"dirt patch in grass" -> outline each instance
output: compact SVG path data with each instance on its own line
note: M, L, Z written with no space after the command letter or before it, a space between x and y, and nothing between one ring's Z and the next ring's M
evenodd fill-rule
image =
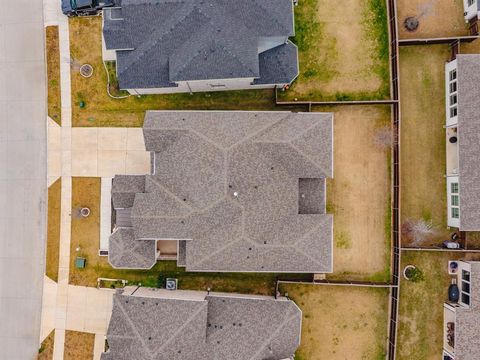
M329 278L369 279L379 281L388 281L389 277L391 229L390 224L390 158L390 145L388 137L379 144L379 136L384 137L385 129L390 135L390 106L346 106L320 109L334 112L334 179L327 182L327 212L332 213L334 217L334 272Z
M45 338L41 344L40 348L39 348L37 360L52 360L53 358L54 344L54 340L55 330L51 330L53 331Z
M388 315L388 290L376 288L356 288L316 285L281 284L280 289L282 293L287 292L289 297L293 299L303 312L301 344L294 359L307 360L321 360L325 359L334 360L355 359L376 360L385 359L386 351Z
M93 360L94 347L95 335L93 334L81 332L66 330L65 335L64 360Z
M468 29L464 21L463 12L463 0L397 0L398 26L400 39L422 38L433 38L457 36L469 34ZM416 31L408 32L404 26L404 22L407 17L413 17L419 20L419 25Z
M448 261L463 258L472 260L479 257L478 255L450 252L402 251L401 271L406 265L413 264L423 272L424 280L419 282L410 282L401 277L397 356L397 360L435 360L439 358L443 345L443 303L447 300L450 277L448 273Z
M72 93L72 126L142 126L145 110L167 109L218 110L270 110L275 108L273 90L251 90L187 94L137 96L131 96L125 99L114 99L109 97L106 91L107 85L107 76L102 61L101 39L102 33L102 23L100 17L79 17L69 19L70 31L70 45L73 62L71 77ZM90 63L94 69L93 77L83 78L79 73L78 68L85 63ZM81 100L86 105L82 110L79 106Z
M173 277L179 280L179 289L198 289L205 290L209 288L216 291L234 292L273 295L277 276L281 276L282 279L310 279L308 275L302 274L248 273L213 273L187 272L182 268L178 268L175 261L159 261L151 270L120 270L112 268L106 257L98 256L100 229L100 208L101 182L100 178L73 177L72 182L72 225L70 275L70 283L75 285L92 286L97 286L97 277L129 280L129 284L136 284L140 283L144 286L155 287L163 282L166 277ZM76 256L86 257L86 266L83 270L75 268L74 263ZM79 208L87 206L92 211L89 217L83 218L78 215ZM75 251L78 246L79 252Z
M60 82L60 64L59 39L58 26L48 26L46 29L46 47L47 69L48 93L48 116L60 125L61 125L61 105Z
M389 66L388 61L389 47L386 11L386 2L382 0L342 0L341 11L338 2L327 0L302 0L295 8L295 17L296 35L293 41L297 44L299 51L300 75L289 91L279 93L281 100L339 100L364 99L383 99L389 97Z
M446 172L446 162L445 131L443 127L445 123L445 104L444 65L449 55L448 45L435 45L433 46L409 46L400 48L400 62L401 126L401 219L402 223L412 220L417 221L423 220L432 224L436 232L423 243L415 245L425 245L438 244L448 235L447 220L446 182L444 176ZM404 245L409 245L406 238L402 239Z
M61 177L56 182L51 185L48 190L48 209L47 232L46 261L46 275L57 283L58 279L59 255L60 232L61 212Z

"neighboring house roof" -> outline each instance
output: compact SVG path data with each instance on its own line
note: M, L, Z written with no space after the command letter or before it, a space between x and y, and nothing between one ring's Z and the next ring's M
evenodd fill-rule
M458 97L458 133L459 157L460 229L463 231L480 231L480 119L480 74L480 55L457 55Z
M277 300L272 297L238 295L189 291L140 288L126 287L124 294L118 293L113 296L113 310L107 334L109 352L102 354L101 360L145 359L166 360L256 360L260 359L279 360L292 357L300 343L301 323L301 311L292 301L282 298Z
M470 278L471 308L457 307L455 309L456 316L455 325L455 359L478 359L480 356L480 294L480 262L470 262L471 266Z
M113 179L112 195L113 203L121 203L126 196L124 190L131 189L134 199L131 213L133 231L121 239L130 245L110 247L109 257L128 260L129 256L123 256L115 251L131 251L130 244L137 240L176 239L183 240L179 265L185 265L188 271L332 272L332 216L325 213L325 179L333 176L333 115L328 113L252 112L184 112L154 111L147 113L144 125L146 149L154 153L154 174L145 176L145 191L137 192L123 176ZM123 267L133 267L126 260ZM118 262L114 266L122 267Z
M194 0L160 0L153 2L145 0L123 0L119 8L104 9L104 22L103 33L107 50L117 50L117 71L120 87L124 89L169 87L176 86L175 82L195 80L243 78L259 78L258 84L273 84L290 83L298 74L297 49L291 42L278 46L278 42L294 35L293 12L292 0L230 0L216 1ZM259 57L259 48L263 49L265 45L268 50Z

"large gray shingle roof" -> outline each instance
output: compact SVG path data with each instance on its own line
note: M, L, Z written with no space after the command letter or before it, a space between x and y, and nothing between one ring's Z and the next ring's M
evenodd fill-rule
M476 359L480 358L480 282L480 262L471 262L470 284L471 300L471 307L469 308L456 307L455 344L455 357L458 359Z
M122 0L121 8L105 9L103 33L107 49L123 50L117 52L117 71L120 87L124 89L169 87L176 86L173 82L194 80L241 78L257 78L258 84L270 84L291 82L298 74L297 48L289 42L258 56L259 43L268 38L287 38L294 35L292 0Z
M480 55L457 55L458 72L458 133L459 155L460 223L460 229L464 231L476 231L480 230L480 100Z
M327 113L254 112L178 112L160 111L147 113L144 126L146 148L155 154L155 174L145 176L145 192L135 193L132 211L133 232L136 239L185 239L185 250L182 254L181 265L186 265L186 271L332 272L332 216L325 213L325 179L333 176L333 117ZM124 267L132 267L127 262Z
M113 309L107 335L109 346L109 352L102 354L102 360L126 360L139 359L172 360L260 360L264 359L279 360L291 357L299 346L301 329L301 311L293 302L284 298L276 300L272 297L260 297L229 294L183 291L170 292L166 290L139 288L132 296L133 288L127 287L124 294L114 294Z

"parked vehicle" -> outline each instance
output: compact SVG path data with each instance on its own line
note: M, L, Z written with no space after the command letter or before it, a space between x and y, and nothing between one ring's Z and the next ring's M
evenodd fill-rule
M115 6L115 0L62 0L62 13L70 17L75 16L89 16L96 15L105 7Z

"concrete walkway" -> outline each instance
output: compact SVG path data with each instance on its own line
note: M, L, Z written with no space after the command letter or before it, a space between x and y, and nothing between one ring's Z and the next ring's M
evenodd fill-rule
M104 349L104 341L112 311L114 290L106 289L100 289L89 287L68 285L66 296L66 315L65 330L84 332L95 334L96 353L93 359L100 359L100 356ZM45 276L44 285L44 292L42 314L42 318L41 339L46 338L52 330L60 331L57 327L57 310L58 288L62 286Z

